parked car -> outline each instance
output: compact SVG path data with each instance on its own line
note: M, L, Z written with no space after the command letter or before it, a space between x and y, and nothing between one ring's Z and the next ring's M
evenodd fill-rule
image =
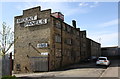
M96 62L98 58L95 56L91 56L91 60L95 62Z
M88 57L84 59L84 62L90 62L91 61L91 57Z
M96 62L96 65L102 65L106 66L106 67L110 65L110 62L107 57L99 57Z

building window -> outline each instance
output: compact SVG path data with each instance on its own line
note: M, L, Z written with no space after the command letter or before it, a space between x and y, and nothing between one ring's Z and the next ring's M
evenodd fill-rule
M72 43L72 39L67 39L66 38L65 43L71 45Z
M61 36L60 35L56 35L55 38L55 42L59 42L57 43L61 42Z
M16 64L16 68L18 72L19 71L21 70L21 65L20 64Z
M71 52L71 57L76 57L76 52L74 51Z
M84 35L83 33L82 38L85 38L85 34Z
M79 31L77 31L77 35L79 36Z
M107 48L103 48L100 50L107 50Z
M67 56L69 56L70 58L71 54L70 50L69 49L67 52Z
M67 26L63 25L63 30L66 31L66 27Z
M61 49L59 48L57 49L56 50L56 57L61 57Z
M93 45L92 41L91 43L91 47Z
M60 22L56 22L55 25L55 27L59 28L60 29L61 29L61 25Z
M67 26L67 32L69 32L70 34L71 30L70 26Z
M74 28L73 33L74 34L76 35L76 30Z
M85 43L83 43L83 47L86 47Z
M71 52L68 48L67 50L64 50L64 56L66 56L70 57L71 56Z
M80 56L80 52L76 52L76 55L77 57Z

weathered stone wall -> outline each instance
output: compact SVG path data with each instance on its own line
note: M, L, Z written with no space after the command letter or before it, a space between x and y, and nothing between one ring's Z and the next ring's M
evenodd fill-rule
M57 18L56 18L51 15L51 11L50 9L41 11L41 9L40 7L36 7L34 8L28 9L23 11L23 15L19 16L16 16L14 21L15 23L15 39L17 39L14 46L15 55L14 68L15 73L25 73L32 72L31 62L30 58L33 57L40 57L42 52L48 52L49 54L49 66L48 64L49 70L53 70L58 68L62 66L65 66L71 64L76 63L85 58L88 56L86 50L87 49L86 42L86 31L80 31L80 29L75 27L71 26ZM31 16L34 16L37 15L37 20L42 19L47 19L47 23L46 24L36 25L32 26L24 27L24 22L20 23L16 23L17 21L17 19L24 18ZM37 44L40 43L47 43L48 45L48 47L44 48L37 48ZM57 38L57 42L56 40Z
M91 39L87 38L86 39L86 44L87 48L86 49L87 53L87 57L91 57Z
M117 46L115 47L105 47L101 48L101 55L104 56L112 56L110 57L114 56L112 57L116 56L119 56L120 50Z
M81 34L80 38L81 36L80 40L81 38L81 46L80 44L81 50L81 60L84 60L87 56L87 52L86 48L87 50L86 41L86 31L80 31L80 36Z
M101 47L100 43L98 43L94 41L93 40L86 37L85 31L81 31L81 56L83 60L86 58L91 56L98 57L101 55ZM83 36L85 33L85 37Z
M45 48L37 48L37 44L40 43L48 43L46 44L50 45L50 29L51 25L50 20L50 15L51 11L50 9L48 10L40 11L40 7L35 7L37 8L34 8L26 10L23 11L23 15L21 16L19 16L15 17L15 39L17 39L17 41L15 43L15 48L14 46L15 54L14 69L15 73L23 73L32 72L30 57L39 57L41 52L46 52L50 53L51 51L49 47L48 45L48 47L44 49ZM48 22L45 24L38 25L27 27L22 26L22 22L20 25L20 23L16 23L16 20L20 18L23 18L31 16L35 16L36 14L38 18L36 19L47 19Z
M91 41L91 56L94 56L99 57L101 54L101 45L98 43L92 40Z
M52 40L53 38L52 42L53 40L52 46L53 44L53 50L55 51L53 51L55 55L54 60L55 68L60 68L58 67L65 66L71 64L76 63L80 61L80 29L75 28L58 19L54 18L53 19L53 27L52 32L53 30L52 38L53 36ZM61 39L61 42L56 42L55 40L55 36L58 35L59 35ZM57 23L58 25L58 26L56 25Z

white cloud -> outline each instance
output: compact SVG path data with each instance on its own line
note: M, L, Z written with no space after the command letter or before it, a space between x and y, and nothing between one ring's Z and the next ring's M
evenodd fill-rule
M90 8L88 7L93 8L98 6L98 2L88 2L90 3L86 2L82 2L78 5L81 7L86 7Z
M117 29L118 25L118 19L113 19L113 20L101 23L102 24L97 24L93 27L96 28L96 25L98 30L99 28L99 31L93 30L92 31L88 33L88 37L98 42L100 42L102 47L113 46L117 46L118 44L118 32L117 31L118 27ZM106 30L103 28L107 27L107 29L111 28L112 27L116 28L116 32L115 30Z
M42 10L48 9L52 9L52 12L56 12L57 11L62 12L65 16L69 16L76 13L85 13L89 12L85 9L83 9L79 7L75 7L69 6L69 3L55 2L46 2L48 3L42 2L34 2L36 3L32 2L26 2L25 4L21 6L22 5L18 5L16 8L19 10L23 10L37 6L41 6Z
M90 5L90 8L93 8L98 6L98 2L94 2L93 5Z
M98 23L100 24L96 24L92 26L88 26L90 27L94 28L92 27L99 29L97 28L101 29L105 28L116 27L114 28L118 29L117 26L118 28L118 24L120 24L120 22L118 22L118 19L114 19L109 21ZM120 20L119 19L119 21L120 21Z
M107 33L103 32L105 33L101 32L102 33L98 32L94 33L96 32L92 33L90 34L92 35L88 34L88 38L89 37L94 40L98 42L100 42L102 47L113 46L117 46L118 44L118 33L116 32L117 33L113 33L105 32Z
M82 2L78 5L84 7L89 5L89 4L85 2Z
M113 33L109 34L101 35L102 41L101 39L102 45L103 46L117 46L118 44L118 33Z
M107 22L105 22L101 24L98 25L101 27L106 27L116 25L118 25L118 19L115 19Z

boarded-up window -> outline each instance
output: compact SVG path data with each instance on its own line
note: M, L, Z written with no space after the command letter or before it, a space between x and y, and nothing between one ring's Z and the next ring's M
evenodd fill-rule
M60 35L56 35L55 38L55 42L59 42L57 43L61 42L61 36Z
M67 39L67 44L72 44L72 39Z
M61 57L61 49L56 49L55 51L56 57Z
M22 69L19 67L21 67L20 64L16 64L16 70L19 71Z
M56 22L55 25L55 27L59 28L60 29L61 29L61 25L60 22Z
M68 48L67 50L64 50L64 56L71 56L71 52Z
M67 26L67 32L71 33L69 32L71 32L71 27L69 26Z

